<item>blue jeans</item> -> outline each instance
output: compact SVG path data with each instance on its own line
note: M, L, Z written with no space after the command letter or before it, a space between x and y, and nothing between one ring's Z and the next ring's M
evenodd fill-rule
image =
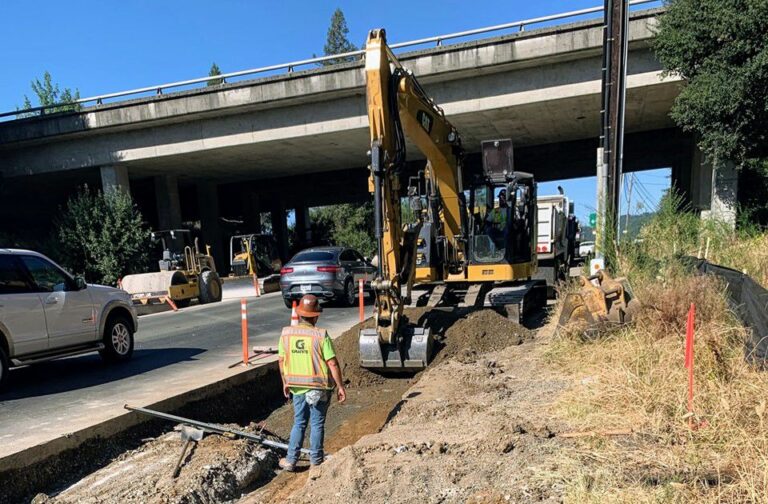
M305 400L305 394L293 395L294 421L290 436L288 452L286 460L294 465L298 460L303 443L308 422L310 426L310 463L314 465L322 463L324 456L323 450L325 417L330 403L330 394L326 393L326 400L320 401L314 405L309 405Z

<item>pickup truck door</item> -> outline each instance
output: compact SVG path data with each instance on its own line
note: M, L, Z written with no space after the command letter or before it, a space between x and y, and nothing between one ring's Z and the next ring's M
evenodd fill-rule
M97 339L96 313L88 289L78 290L74 280L67 274L53 263L41 257L28 255L19 255L20 259L27 269L35 285L43 304L48 333L50 350L92 342Z
M48 337L42 301L36 292L21 263L15 255L3 254L0 258L0 321L12 346L12 357L44 351L48 348Z

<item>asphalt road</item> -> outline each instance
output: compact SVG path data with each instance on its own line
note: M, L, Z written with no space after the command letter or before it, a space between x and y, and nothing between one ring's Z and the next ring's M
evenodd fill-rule
M104 364L96 353L49 362L11 371L9 388L0 395L0 457L84 428L122 413L124 404L149 404L224 378L240 371L242 367L228 368L242 357L240 303L238 299L209 305L194 306L175 312L157 313L140 317L133 358L129 362L113 365ZM290 322L290 311L286 309L279 293L250 299L248 303L249 345L276 346L281 328ZM334 338L357 321L358 308L326 307L318 325L327 329Z

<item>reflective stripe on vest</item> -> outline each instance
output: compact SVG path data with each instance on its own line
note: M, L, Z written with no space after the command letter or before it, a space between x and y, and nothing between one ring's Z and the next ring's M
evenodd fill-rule
M326 389L332 388L329 371L322 355L322 347L326 332L322 329L312 327L293 326L283 328L281 338L284 354L284 378L286 385L305 388ZM294 343L295 338L311 338L311 349L298 348L298 341ZM312 367L309 374L300 372L297 368L301 368L304 372L308 367ZM297 348L292 348L293 343ZM297 355L291 354L297 351Z

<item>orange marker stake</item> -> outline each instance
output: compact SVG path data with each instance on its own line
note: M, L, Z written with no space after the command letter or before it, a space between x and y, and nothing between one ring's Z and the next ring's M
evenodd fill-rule
M360 278L359 283L359 317L361 323L364 319L364 280Z
M299 318L296 309L297 305L297 301L293 301L292 307L291 318L291 326L297 326L299 323Z
M170 297L165 297L165 300L168 305L171 306L171 307L174 312L177 311L178 311L178 307Z
M247 303L244 297L241 301L241 325L242 341L243 361L243 365L248 365L248 337L247 308Z
M257 297L260 297L261 295L259 282L257 277L256 274L253 274L253 281L256 294Z

